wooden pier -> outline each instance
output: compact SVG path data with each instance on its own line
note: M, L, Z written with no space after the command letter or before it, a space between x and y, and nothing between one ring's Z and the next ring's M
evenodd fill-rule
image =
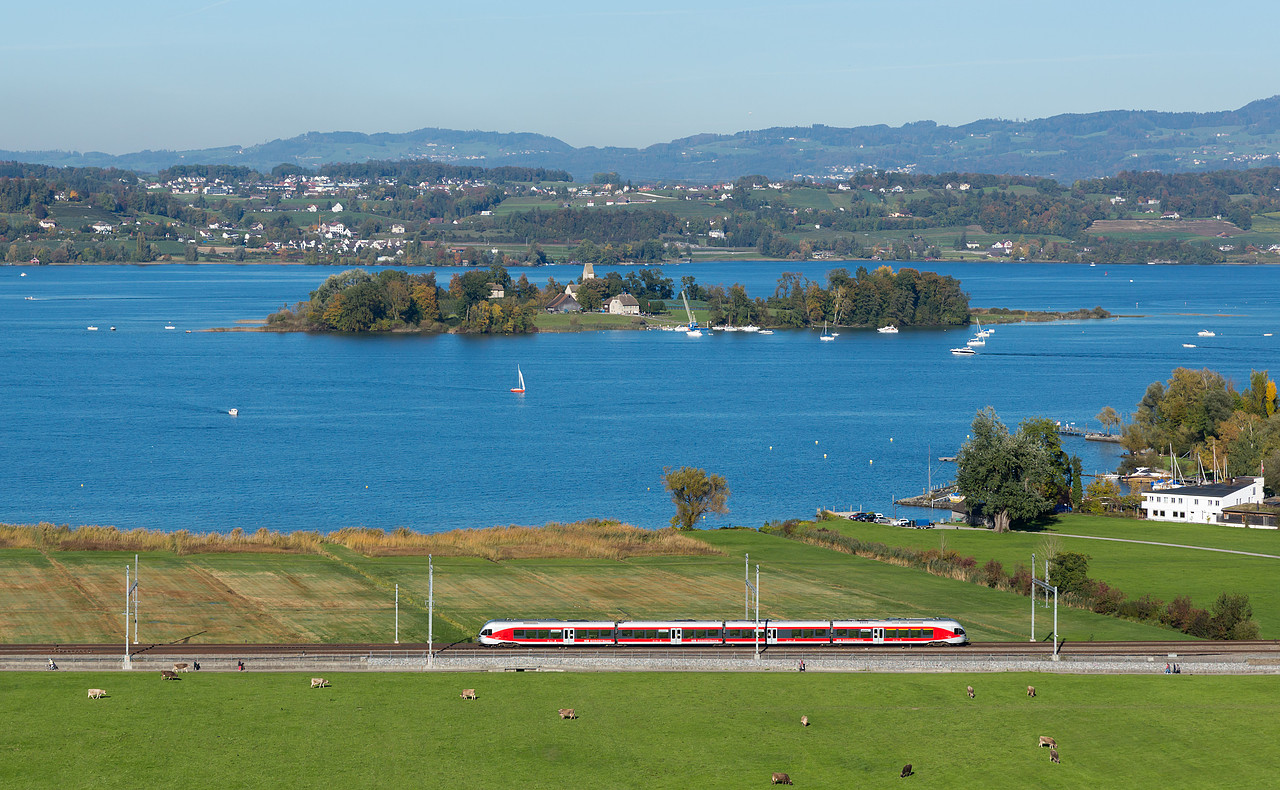
M932 491L926 491L920 495L896 500L894 504L905 506L921 507L950 510L952 503L950 495L959 491L955 483Z

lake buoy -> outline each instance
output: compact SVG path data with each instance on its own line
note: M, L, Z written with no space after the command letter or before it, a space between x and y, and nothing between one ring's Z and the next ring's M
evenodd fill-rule
M819 443L818 440L815 440L815 445L817 445Z
M893 437L890 437L889 441L892 443L894 441Z
M825 454L823 456L825 460L827 458L827 454L823 453Z
M873 460L869 460L869 465L873 465L874 463L874 461Z

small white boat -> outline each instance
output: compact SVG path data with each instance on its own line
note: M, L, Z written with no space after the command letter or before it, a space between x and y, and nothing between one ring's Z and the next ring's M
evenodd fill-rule
M757 334L764 335L770 335L774 334L774 331L769 329L759 329Z
M24 272L22 272L21 274L20 272L20 277L24 277L28 275Z
M1263 336L1266 337L1272 337L1273 335L1273 333L1263 333Z
M35 298L31 296L27 296L26 295L25 300L29 301L33 301L36 299Z
M820 341L831 341L835 339L835 335L829 333L827 328L827 324L824 320L824 328L823 333L820 337Z
M87 331L98 331L98 327L97 326L89 325L91 326L87 326Z
M234 417L238 416L238 409L236 408L232 408L227 411L229 415Z
M685 332L688 337L702 337L703 335L702 331L698 329L689 329Z
M739 328L739 332L740 331L747 333L756 333L761 331L757 326L749 324Z
M1202 330L1197 333L1198 336L1203 337L1215 337L1216 333L1212 331L1208 330Z
M116 331L116 327L114 326L110 326L109 329L111 331Z
M976 350L967 346L965 347L953 348L949 351L954 355L963 356L976 355Z
M518 386L515 388L511 388L510 392L518 394L525 394L525 382L521 371L518 364Z
M899 333L899 329L894 325L891 324L877 329L877 333L888 334L894 334Z
M966 346L973 347L981 346L985 346L985 339L979 337L975 337L966 341Z
M1089 266L1092 267L1096 267L1096 263L1090 263Z
M164 327L167 330L173 330L177 327L171 324L169 324Z
M1198 347L1194 344L1183 343L1182 346L1184 348L1195 348Z

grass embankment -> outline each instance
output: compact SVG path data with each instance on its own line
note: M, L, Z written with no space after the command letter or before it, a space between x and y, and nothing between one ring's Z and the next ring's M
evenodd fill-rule
M772 771L788 772L796 787L900 787L899 770L913 764L912 787L1053 788L1261 788L1274 784L1274 743L1280 732L1280 682L1274 677L968 675L770 674L329 674L333 687L315 691L301 674L191 674L167 683L150 673L4 673L5 727L0 730L0 786L17 788L236 787L357 787L542 788L767 787ZM1056 738L1063 763L1056 766L1036 743L1041 734ZM573 706L580 718L561 722L555 710ZM108 698L85 699L88 687L105 688ZM457 693L475 687L479 699L463 702ZM1038 698L1025 697L1026 684L1037 685ZM977 699L965 697L966 683L977 688Z
M1080 309L1073 311L1042 311L1001 308L971 308L971 316L974 320L992 325L1028 322L1044 322L1076 320L1103 319L1113 317L1110 312L1100 307L1089 309Z
M939 549L945 540L945 549L976 558L979 568L992 558L1000 562L1008 575L1020 564L1030 566L1032 552L1037 556L1042 577L1044 559L1049 550L1078 552L1089 556L1089 576L1122 590L1130 600L1148 594L1167 601L1184 594L1198 607L1208 609L1222 592L1248 594L1262 635L1268 639L1280 635L1280 587L1276 583L1280 559L1154 545L1067 537L1073 535L1168 543L1280 555L1280 533L1268 530L1248 530L1213 525L1177 524L1069 514L1052 520L1042 531L999 534L984 530L914 530L838 519L819 524L859 539L920 549Z
M518 545L535 539L505 529L398 539L389 533L379 545L362 544L360 531L346 531L343 543L322 542L317 553L175 553L171 550L66 551L48 547L0 549L0 640L11 642L105 642L117 638L124 566L142 551L140 638L146 642L169 642L191 637L198 642L347 642L392 640L392 587L400 585L401 640L422 640L426 635L427 550L435 553L436 638L445 641L472 638L484 621L496 617L616 618L738 617L743 596L743 552L761 565L762 616L773 618L948 615L960 619L976 640L1025 640L1030 612L1025 597L848 555L749 530L720 530L680 535L694 546L656 538L626 549L635 538L621 527L618 537L570 551L571 537L534 530L549 546L542 556L493 561L516 553L502 542L504 533ZM1077 610L1062 610L1059 628L1066 639L1178 639L1176 632Z

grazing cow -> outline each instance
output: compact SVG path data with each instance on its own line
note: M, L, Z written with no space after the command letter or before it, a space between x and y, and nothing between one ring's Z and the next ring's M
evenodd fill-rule
M173 671L178 672L183 672L189 670L189 665L184 662L179 663L173 663Z
M180 680L176 672L169 670L161 670L162 679L167 680L178 679Z
M1038 746L1043 747L1048 746L1052 748L1056 748L1056 741L1054 738L1046 736L1040 736Z
M575 719L577 718L575 709L559 709L558 713L561 719Z
M330 684L326 679L322 678L311 678L311 688L322 688L330 686Z
M1030 697L1036 697L1036 690L1034 686L1027 686L1027 695Z
M788 773L773 772L771 779L771 784L778 785L792 785L793 783L790 779Z
M1050 756L1051 762L1056 763L1060 763L1059 755L1056 749L1051 747L1050 752Z
M88 689L88 699L100 699L105 696L106 692L102 689Z
M477 699L476 690L474 689L464 689L460 695L461 698L465 700L473 700Z
M971 686L967 686L966 689L968 697L972 699L976 697L974 688Z
M803 715L800 720L802 726L808 727L810 723L807 715Z
M905 778L910 776L914 774L913 768L912 764L906 764L903 768L900 774L900 778Z

